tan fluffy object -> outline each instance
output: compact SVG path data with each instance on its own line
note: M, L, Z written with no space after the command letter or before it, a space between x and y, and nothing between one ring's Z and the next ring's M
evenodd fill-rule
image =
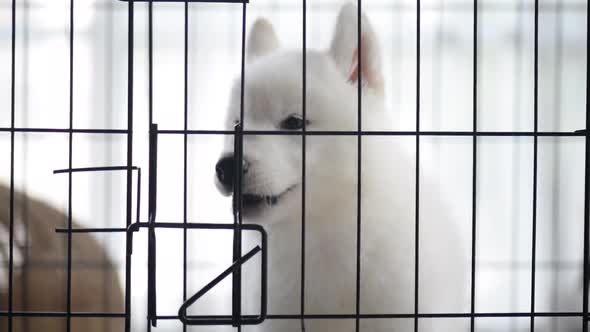
M25 311L66 312L67 284L67 234L56 233L54 229L67 227L67 215L36 199L15 192L14 203L15 240L14 244L15 256L19 256L15 264L13 279L13 311ZM91 235L79 233L72 236L71 311L76 312L109 312L122 313L124 309L122 291L115 267L100 244ZM38 331L50 332L65 331L66 318L29 318L15 317L13 321L13 332ZM123 331L124 323L123 318L71 318L71 331L95 332L112 331ZM0 228L4 228L6 235L9 228L10 212L10 190L4 185L0 183ZM7 236L0 237L0 273L8 276ZM8 289L0 287L0 310L5 311L8 307ZM7 331L7 317L0 317L0 331ZM80 227L74 221L72 228Z

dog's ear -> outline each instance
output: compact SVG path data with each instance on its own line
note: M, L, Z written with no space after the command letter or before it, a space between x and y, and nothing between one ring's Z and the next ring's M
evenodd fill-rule
M251 29L247 43L247 59L249 63L259 57L269 54L278 49L279 43L274 29L271 23L267 20L263 18L258 18L255 22Z
M381 60L380 49L376 35L370 22L363 12L361 16L361 31L360 46L358 42L358 11L357 6L349 3L342 7L338 16L335 31L330 48L330 54L339 69L344 75L346 80L352 84L356 84L358 81L360 67L361 84L371 89L379 95L383 95L384 91L384 84L381 65ZM361 60L359 66L359 57Z

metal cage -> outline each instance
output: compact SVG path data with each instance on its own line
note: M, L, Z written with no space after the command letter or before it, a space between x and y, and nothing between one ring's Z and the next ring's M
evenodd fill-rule
M417 0L416 23L416 71L415 131L363 131L361 124L361 84L358 84L358 129L353 131L309 131L305 127L300 131L251 131L243 129L244 107L246 15L249 1L231 0L126 0L128 8L128 35L127 130L74 128L73 124L75 83L73 74L74 60L75 0L70 0L69 59L69 128L20 128L15 125L15 63L20 60L15 55L16 0L12 0L11 105L10 127L0 128L0 132L10 133L11 202L11 211L8 266L9 275L8 310L0 312L0 316L7 318L8 331L12 331L12 322L14 317L61 317L66 319L67 325L66 331L70 331L70 321L76 317L121 318L125 319L125 331L131 331L131 285L135 276L131 275L133 239L135 233L145 229L148 233L148 330L160 320L181 320L186 329L186 325L231 325L238 328L246 324L257 324L269 319L353 319L358 332L360 319L401 318L413 319L416 332L421 318L469 318L471 331L475 331L475 319L482 317L519 317L530 318L530 330L534 331L536 317L578 317L583 331L588 331L588 300L590 273L584 268L583 306L577 312L539 312L535 307L535 270L537 231L536 227L538 142L539 137L585 137L584 267L590 266L588 254L590 234L590 207L589 203L590 173L590 134L586 128L590 128L590 110L588 106L588 65L586 69L586 123L574 132L553 131L549 132L538 131L538 72L539 0L534 0L534 131L479 131L478 124L478 57L482 54L478 47L478 0L474 0L472 33L474 40L472 78L472 129L468 131L424 131L420 129L421 25L421 3ZM362 139L369 136L406 136L415 138L416 177L415 208L416 245L414 251L415 267L414 312L410 314L360 314L361 247L361 191L357 191L356 296L356 311L349 314L307 314L304 307L305 281L301 281L301 307L298 315L274 315L266 313L266 236L263 227L242 224L240 200L234 200L234 223L218 224L189 222L186 215L187 195L187 140L190 135L231 135L235 136L236 178L240 178L242 141L243 135L294 135L302 137L303 171L301 175L303 187L302 210L305 210L306 138L310 136L356 136L358 157L357 172L360 187ZM532 261L530 311L524 312L475 312L476 286L476 233L478 222L476 213L477 195L477 161L478 142L481 137L531 137L533 141L533 183L532 230ZM55 230L67 238L67 306L64 312L15 311L13 307L13 267L14 261L13 244L15 240L14 215L15 134L32 132L67 134L69 143L69 166L54 172L68 174L69 192L68 228ZM437 314L420 313L418 305L418 275L420 224L420 176L419 178L421 137L466 137L472 139L471 244L471 312L449 312ZM188 40L189 4L201 2L242 4L241 35L241 121L233 131L215 130L189 130L187 123L188 113ZM126 234L125 287L125 310L121 312L74 312L71 306L72 239L79 233L118 233ZM152 7L153 2L172 2L184 7L184 128L173 130L159 130L153 119L152 101L153 79ZM78 172L112 172L126 173L126 227L116 228L73 228L71 208L72 192L72 174ZM150 130L148 219L144 222L139 211L141 169L133 161L134 113L134 6L135 2L148 2L149 42L149 120ZM187 290L187 232L193 229L214 229L234 232L233 264L204 288L191 297ZM156 217L157 167L157 139L163 135L181 135L184 140L184 221L170 223L158 222ZM182 231L184 240L183 303L177 316L166 316L158 314L156 303L156 237L160 228L174 228ZM125 136L127 141L127 165L84 168L72 168L72 141L75 133L85 133ZM228 316L187 316L186 311L188 307L225 277L230 275L233 279L232 314ZM262 255L262 284L260 316L242 315L240 267L255 254ZM304 0L301 26L303 59L301 71L303 79L303 120L306 116L305 101L306 96L307 4ZM242 231L256 231L263 235L262 247L256 247L244 255L241 251L241 235ZM301 251L305 253L305 213L302 219ZM134 193L136 193L137 220L133 220ZM137 188L133 187L133 175L136 170L138 175ZM359 22L361 14L361 0L357 0ZM360 22L357 31L359 45L362 28ZM305 258L301 262L301 272L305 275ZM239 197L240 186L236 186L234 197ZM590 36L587 25L586 36ZM590 6L587 14L590 18ZM589 39L586 48L588 54Z

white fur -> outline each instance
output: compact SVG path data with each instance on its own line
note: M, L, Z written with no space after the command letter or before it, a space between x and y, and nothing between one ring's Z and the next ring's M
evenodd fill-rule
M415 159L406 149L413 146L414 138L366 137L362 137L360 313L365 314L391 313L410 314L414 313L415 225ZM307 136L306 144L305 314L354 314L356 310L357 182L357 136ZM300 314L301 252L302 140L300 136L261 135L244 137L244 158L250 165L243 179L243 192L264 195L277 195L294 185L296 189L286 193L275 206L267 206L259 211L245 215L245 222L261 223L269 233L269 314ZM428 183L427 175L422 174L420 198L420 257L419 310L423 313L448 312L468 312L469 266L469 247L463 246L457 237L452 219L446 210L444 200ZM280 122L289 115L302 112L302 52L280 50L270 23L258 21L254 26L249 39L249 61L246 71L244 126L246 130L278 130ZM328 51L307 51L306 105L309 131L324 130L357 131L357 84L348 76L354 69L357 40L356 29L356 7L347 4L341 10L332 44ZM373 128L384 121L392 121L383 106L381 63L377 41L368 19L363 16L362 77L362 122L364 131ZM362 331L413 331L413 319L374 320L361 320ZM308 319L305 323L308 332L354 331L355 319L341 320ZM420 331L459 331L468 326L468 320L425 320L420 320ZM300 331L299 320L269 320L257 329L264 331ZM227 127L232 128L240 113L240 86L238 80L232 92ZM252 314L257 311L256 282L247 280L245 310ZM232 153L234 139L228 138L225 153ZM244 273L251 276L258 268L252 262ZM246 241L245 250L252 246Z

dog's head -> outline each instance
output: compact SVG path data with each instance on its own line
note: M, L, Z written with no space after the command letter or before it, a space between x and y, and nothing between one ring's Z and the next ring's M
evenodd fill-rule
M279 42L272 26L267 20L257 19L250 32L247 45L245 84L243 94L243 127L245 131L276 131L301 132L305 125L306 131L357 131L357 93L360 74L364 108L369 112L376 112L375 108L381 108L384 90L378 43L374 32L367 18L362 14L360 46L357 35L357 8L353 5L345 5L340 11L331 45L326 52L306 51L306 85L305 92L306 120L303 119L303 74L302 51L280 51ZM242 188L243 216L249 221L278 220L300 208L302 175L302 135L253 135L245 134L243 139ZM235 162L233 137L228 135L224 150L216 166L216 181L221 191L230 195L235 184ZM334 140L316 140L310 142L306 146L306 169L326 168L320 161L326 158L336 158ZM240 120L242 97L241 85L239 78L233 86L225 128L231 130Z

